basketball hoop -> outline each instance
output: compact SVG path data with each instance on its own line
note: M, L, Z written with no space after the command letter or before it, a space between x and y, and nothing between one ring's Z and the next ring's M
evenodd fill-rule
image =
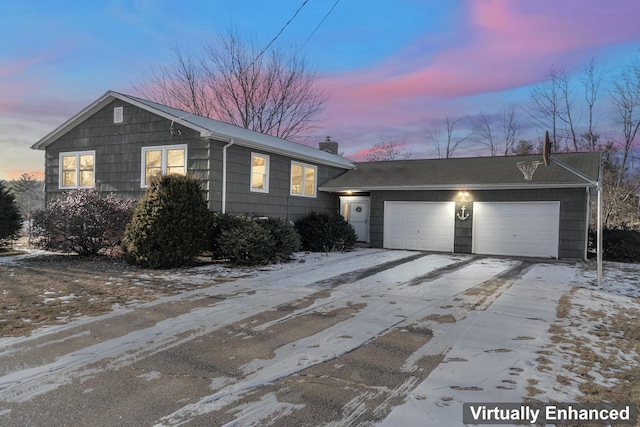
M543 146L543 161L546 167L550 164L550 158L552 147L551 140L550 140L548 131L545 131L545 134Z
M533 177L535 171L539 165L543 164L543 162L535 160L537 161L529 161L517 162L517 166L524 176L524 180L531 181Z

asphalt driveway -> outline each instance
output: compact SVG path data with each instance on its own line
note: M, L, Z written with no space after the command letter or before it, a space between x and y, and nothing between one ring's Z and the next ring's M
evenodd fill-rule
M614 332L616 316L638 314L638 300L589 289L594 277L588 266L578 263L534 263L527 260L361 249L345 254L305 254L295 263L260 270L240 279L223 281L207 268L167 273L163 279L181 285L211 281L211 285L36 332L31 337L0 339L0 424L17 426L268 425L461 425L463 401L576 400L582 393L583 382L601 383L603 390L615 388L616 377L607 374L626 366L636 370L638 336L631 340ZM604 368L597 358L584 358L580 348L594 321L593 309L602 311L596 323L613 332L590 338L588 348L599 348L596 355L609 361ZM577 378L574 370L599 369L596 381ZM627 340L626 349L620 350L619 338ZM607 354L613 344L619 351Z

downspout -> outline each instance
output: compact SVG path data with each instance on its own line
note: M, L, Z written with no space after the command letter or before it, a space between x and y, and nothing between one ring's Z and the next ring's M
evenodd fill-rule
M227 148L234 144L234 140L230 139L229 143L223 146L222 152L223 156L222 175L222 184L221 207L221 213L224 214L226 213L226 198L227 176Z
M585 237L584 260L588 262L588 257L589 237L590 233L589 232L592 219L592 205L593 199L592 194L593 190L589 187L585 187L586 193L587 202L586 206L589 207L586 209L585 220L586 228L585 233Z
M597 184L597 217L598 215L597 222L597 281L598 287L602 287L603 271L603 163L601 159L599 171L599 176Z

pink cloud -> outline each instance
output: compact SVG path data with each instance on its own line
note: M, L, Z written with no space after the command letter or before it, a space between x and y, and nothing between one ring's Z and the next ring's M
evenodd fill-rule
M3 176L0 176L0 179L12 180L16 180L20 178L25 173L32 177L33 179L42 181L44 178L44 171L24 170L13 169L11 170L1 171Z
M3 95L0 101L0 113L4 114L16 111L30 92L33 92L41 83L37 78L31 78L26 76L31 69L45 61L52 56L50 53L40 53L40 54L28 57L21 58L17 60L0 63L0 90Z
M434 54L426 62L424 57L416 57L417 46L428 43L428 35L372 70L359 70L350 75L328 77L324 82L332 95L331 104L335 106L328 113L332 123L346 124L354 119L375 124L384 119L388 126L417 121L424 113L426 103L441 104L444 99L506 90L534 83L553 67L570 67L575 64L584 65L594 51L614 43L623 43L640 40L640 29L635 21L640 14L640 2L616 1L605 4L598 0L589 1L581 0L469 0L466 5L465 26L459 32L463 42L458 38L455 43ZM388 113L402 107L403 116L394 118Z

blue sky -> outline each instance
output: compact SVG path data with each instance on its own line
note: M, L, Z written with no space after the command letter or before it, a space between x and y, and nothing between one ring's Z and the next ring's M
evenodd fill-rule
M330 134L347 156L357 159L382 136L406 144L415 157L434 157L433 147L426 137L427 128L435 126L446 116L454 118L484 112L497 112L511 102L526 102L530 89L552 68L564 68L571 73L585 66L591 58L612 69L638 56L640 45L640 2L628 0L438 0L363 1L352 0L308 0L276 41L283 49L301 48L311 66L318 72L320 84L328 91L329 101L317 129L304 143L314 144ZM3 23L0 27L0 136L0 179L11 179L23 172L38 174L44 170L44 154L28 147L110 89L135 95L133 87L150 68L165 65L171 61L171 43L196 48L235 25L240 33L266 46L305 1L220 1L108 0L92 2L73 1L25 0L18 2L1 2L0 11ZM459 149L458 155L483 154L481 148L472 144ZM325 16L319 29L309 38Z

